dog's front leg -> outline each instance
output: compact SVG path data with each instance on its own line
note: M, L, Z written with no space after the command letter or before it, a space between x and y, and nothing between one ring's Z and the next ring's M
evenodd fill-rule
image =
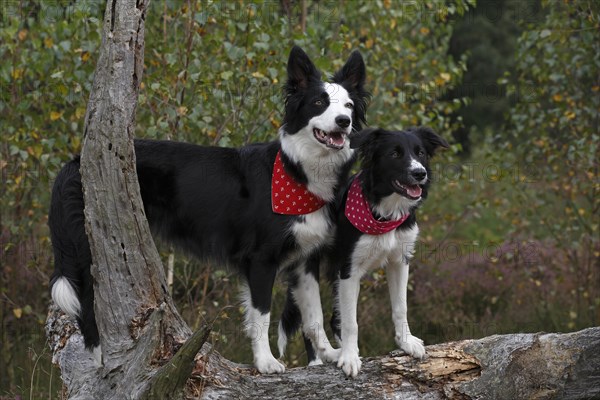
M322 308L321 304L318 279L318 271L309 270L302 264L298 271L298 277L297 284L292 289L293 297L299 308L302 316L302 327L305 337L309 338L317 354L317 360L310 361L313 366L319 364L318 359L328 362L338 362L340 350L332 347L327 337L324 327Z
M390 263L387 267L387 276L392 309L392 316L395 329L395 340L397 344L403 351L416 358L423 358L425 355L425 349L422 340L416 337L411 334L407 318L407 290L409 270L409 264L399 259L396 263Z
M275 373L281 373L285 372L285 366L274 357L270 349L269 340L270 312L272 296L272 289L277 269L257 266L255 268L251 268L248 274L247 290L241 291L246 308L245 321L245 330L250 339L254 358L254 364L260 373L266 374Z
M338 308L340 313L341 325L342 350L337 364L344 372L347 376L356 377L361 367L361 361L359 357L358 340L357 307L360 285L360 274L356 273L347 278L338 280Z

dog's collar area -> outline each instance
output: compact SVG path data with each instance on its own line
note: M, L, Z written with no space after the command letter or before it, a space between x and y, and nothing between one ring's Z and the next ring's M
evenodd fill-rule
M391 220L377 219L374 217L369 204L362 191L360 172L353 180L346 200L345 211L345 216L352 224L356 228L363 233L371 235L380 235L392 231L404 223L409 216L408 212L396 220Z
M371 210L372 214L375 220L376 220L380 222L385 222L390 220L382 216L376 212L372 209Z
M274 162L271 189L272 210L274 213L286 215L305 215L316 211L323 207L326 203L323 199L308 190L306 185L298 182L286 172L281 155L281 151L279 151Z

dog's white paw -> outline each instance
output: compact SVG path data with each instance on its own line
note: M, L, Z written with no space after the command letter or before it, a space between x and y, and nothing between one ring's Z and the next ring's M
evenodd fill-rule
M405 352L415 358L419 358L420 359L424 358L426 351L422 340L412 335L399 335L397 334L395 338L397 345Z
M308 364L309 367L323 365L323 361L319 358L315 358L317 359L313 360L310 362Z
M341 352L338 361L337 366L342 369L347 376L354 378L357 376L361 368L362 363L357 352Z
M100 345L93 347L92 354L92 356L94 360L94 363L97 368L99 368L103 366L103 357L101 347Z
M285 372L285 366L271 355L269 356L261 357L260 359L256 359L254 363L256 367L261 374L268 374L281 373Z
M340 359L341 349L336 349L330 346L326 349L322 351L320 351L319 357L326 362L336 362Z

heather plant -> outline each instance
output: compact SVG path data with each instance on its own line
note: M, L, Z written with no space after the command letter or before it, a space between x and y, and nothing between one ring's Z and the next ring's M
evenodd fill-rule
M532 240L550 240L557 254L554 259L562 262L576 284L572 289L570 301L561 304L569 311L569 328L598 323L600 268L600 195L598 153L600 141L600 78L598 74L600 67L600 43L597 39L600 22L600 3L593 1L580 0L567 3L542 1L549 14L537 28L526 31L520 38L517 56L517 70L514 78L517 82L512 88L514 96L522 96L521 86L527 86L526 98L517 102L508 119L506 131L511 136L500 145L514 154L518 163L530 167L524 174L525 180L513 194L513 201L521 204L512 215L514 235L526 231ZM547 306L551 309L560 308L559 302Z
M579 278L574 274L565 254L555 247L551 241L544 242L516 240L497 245L489 245L484 248L472 248L473 252L465 252L458 257L437 265L435 269L424 267L415 269L415 279L414 304L419 313L414 317L423 322L429 334L444 333L440 339L447 340L468 337L478 337L496 333L549 331L568 331L594 324L591 318L582 323L574 311L561 305L573 303L573 295L579 287ZM448 334L448 324L456 330Z
M598 164L600 89L597 71L600 66L600 43L596 40L600 22L600 6L594 1L555 2L543 1L540 17L522 22L524 31L517 43L514 71L505 75L499 83L508 88L512 106L500 131L488 131L484 139L462 163L446 162L434 170L444 189L435 188L423 211L422 241L416 262L414 303L419 323L432 323L439 330L449 323L458 328L450 338L487 335L496 332L534 331L541 330L568 331L598 324L600 301L600 260Z

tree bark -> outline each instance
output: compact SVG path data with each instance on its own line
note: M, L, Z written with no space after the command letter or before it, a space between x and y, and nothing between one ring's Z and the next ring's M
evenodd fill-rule
M84 141L81 157L81 171L85 205L86 228L93 260L91 271L94 278L94 306L103 354L104 366L92 374L77 375L81 361L74 359L61 363L71 398L181 398L181 391L192 366L191 361L206 337L206 330L193 337L190 343L183 344L192 333L176 310L169 295L161 260L153 242L145 216L137 178L134 149L135 113L139 88L143 72L145 16L149 0L109 0L105 11L102 42L86 114ZM168 362L180 346L184 354L174 356L175 362ZM75 368L72 378L68 378L70 368Z
M456 399L589 399L600 398L600 327L564 334L509 334L428 346L426 359L419 361L396 351L384 356L363 359L363 368L356 379L348 379L334 364L290 369L279 375L259 375L253 367L234 363L223 358L206 343L196 358L194 366L186 385L185 395L186 399L300 399ZM47 329L56 360L61 366L64 381L68 388L84 381L101 379L93 369L87 369L93 362L83 349L82 339L67 317L56 311L50 314Z
M255 369L227 361L205 343L210 328L204 327L193 335L176 310L169 295L163 269L145 218L137 181L133 141L137 98L143 70L144 22L148 0L108 0L105 14L102 44L87 111L81 167L85 204L86 226L93 258L92 273L95 279L95 311L103 349L104 367L96 368L89 352L84 350L82 338L72 320L51 306L46 327L55 362L59 365L69 398L82 399L154 399L186 398L219 399L246 398L280 399L443 398L553 398L560 399L600 397L600 327L569 334L515 334L429 346L426 360L420 361L395 353L382 357L366 359L359 377L350 381L333 365L292 369L281 375L257 375Z

